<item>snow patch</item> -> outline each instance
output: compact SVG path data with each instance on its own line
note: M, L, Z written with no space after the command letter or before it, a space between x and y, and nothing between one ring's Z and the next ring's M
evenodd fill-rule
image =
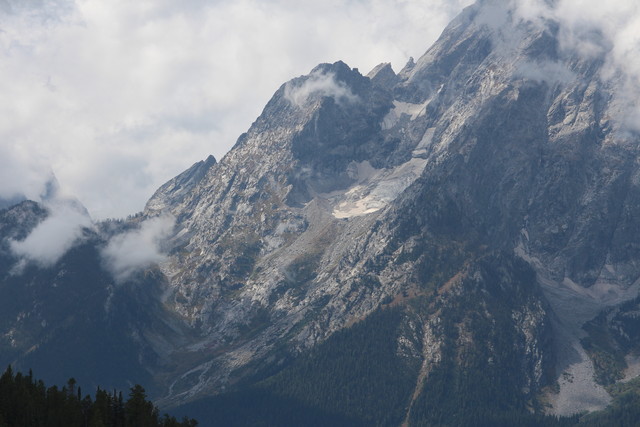
M364 215L375 212L387 205L383 200L377 200L373 197L368 196L362 199L351 202L341 202L333 212L334 217L341 219Z
M421 104L415 104L398 101L393 101L394 106L383 119L381 126L384 131L392 128L399 121L403 114L410 116L410 120L415 120L416 118L424 115L426 111L426 106L429 104L430 100L428 100Z
M427 155L427 149L432 143L435 131L435 128L428 128L421 140L415 148L412 153L413 157L423 157Z
M420 104L416 104L397 101L394 101L394 109L399 116L403 114L409 115L411 118L411 120L415 120L416 118L424 115L428 104L430 100Z
M358 176L358 184L346 191L337 195L333 194L322 195L333 201L335 206L332 213L335 218L342 219L373 213L385 207L419 177L427 163L427 159L413 158L407 162L395 168L389 169L374 169L366 162L367 165L360 164L357 170L363 172L365 176Z

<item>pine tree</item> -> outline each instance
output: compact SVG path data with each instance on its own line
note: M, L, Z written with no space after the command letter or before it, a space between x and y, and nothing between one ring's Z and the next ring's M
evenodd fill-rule
M61 390L54 386L47 388L42 381L35 381L31 370L26 377L20 373L15 374L9 366L0 377L0 427L150 427L193 427L197 425L197 421L185 418L181 424L173 417L166 415L161 419L153 403L148 401L144 388L138 384L132 388L129 398L125 403L121 392L115 391L111 394L99 388L95 392L95 402L90 395L83 395L82 390L73 377Z
M130 389L130 394L125 406L125 418L127 427L152 427L158 425L158 415L152 403L146 400L146 395L145 390L141 385L136 385Z

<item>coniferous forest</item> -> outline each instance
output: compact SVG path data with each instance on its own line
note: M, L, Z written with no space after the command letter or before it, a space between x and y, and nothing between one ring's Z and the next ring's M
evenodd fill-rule
M492 373L445 363L439 370L433 372L429 386L419 397L410 418L405 418L408 403L416 380L409 374L417 369L395 357L396 350L392 339L400 324L401 315L399 309L384 309L375 312L365 320L336 333L324 342L300 357L280 372L241 390L204 399L184 405L177 411L207 421L207 427L245 426L260 427L329 426L358 427L407 425L411 426L458 427L462 426L489 427L637 427L640 419L640 384L629 384L627 388L617 393L610 407L602 411L565 417L530 413L506 379L511 376L510 372ZM467 355L473 360L484 355L479 353ZM485 381L489 373L493 381Z
M380 336L389 338L398 323L397 310L382 310L366 321L340 332L278 374L244 391L220 395L182 408L196 414L216 414L213 419L206 417L212 426L374 426L399 425L402 421L401 410L409 378L403 376L404 369L387 356L390 350L378 345ZM97 389L94 395L85 394L72 377L64 387L47 387L42 380L35 379L31 371L26 375L8 368L0 378L0 427L195 427L199 422L186 416L180 421L167 414L161 416L140 385L133 386L125 396L122 392ZM640 417L640 386L633 381L624 390L620 390L612 405L604 411L565 418L530 414L523 410L493 407L485 403L456 409L440 407L433 395L422 404L423 411L415 414L409 425L442 426L523 426L576 427L636 426ZM444 392L460 373L449 374L434 386ZM355 353L358 363L350 366L344 355ZM460 393L471 398L479 393L464 388ZM489 395L504 400L494 389ZM363 333L374 325L375 334ZM363 386L368 392L356 389Z
M166 414L161 417L158 410L147 398L144 387L136 385L130 389L128 396L124 397L122 392L115 391L111 392L98 388L93 397L89 394L84 394L73 378L62 388L55 386L47 387L43 381L34 379L32 372L27 375L14 372L10 366L0 378L0 427L195 427L198 423L194 419L184 418L180 421Z

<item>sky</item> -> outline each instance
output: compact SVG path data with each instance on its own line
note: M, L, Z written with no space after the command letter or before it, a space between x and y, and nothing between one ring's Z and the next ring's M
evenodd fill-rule
M448 22L473 0L0 0L0 199L10 199L18 193L37 201L51 175L56 177L64 194L79 198L94 219L119 218L138 212L160 185L211 153L219 160L250 125L279 86L292 78L308 73L319 63L341 60L365 74L380 62L390 62L398 72L411 56L417 59L433 44ZM609 75L625 83L626 105L635 105L640 95L640 6L636 0L482 0L488 3L511 4L522 18L534 20L554 19L562 24L561 40L566 49L576 49L587 55L607 50ZM632 112L626 120L640 131L640 108L623 108Z
M35 201L43 200L50 214L24 241L10 241L12 251L22 259L14 269L17 274L29 262L44 266L54 265L67 250L83 238L83 228L94 228L93 220L125 217L142 210L146 201L160 185L211 153L219 160L260 113L274 92L286 81L309 72L319 63L341 60L365 74L377 64L389 61L398 72L411 57L418 58L434 43L448 22L474 0L135 0L0 0L0 203L21 194ZM479 0L487 4L486 24L501 27L505 22L504 6L508 4L516 17L545 26L551 21L559 23L561 51L604 58L601 80L615 82L619 121L629 130L640 133L640 4L635 0ZM145 220L139 227L113 237L102 251L103 262L118 282L124 282L139 269L163 260L162 239L170 233L175 220L169 216ZM312 76L306 87L285 91L293 103L303 103L310 92L321 90L347 103L352 93L321 76ZM521 72L535 79L573 79L561 63L524 64ZM54 175L60 187L55 199L40 199ZM508 30L499 37L519 37Z
M0 0L0 198L8 199L19 193L37 201L51 175L55 175L64 194L79 198L94 219L121 218L142 210L146 201L160 185L211 153L219 160L251 124L280 85L293 78L307 73L319 63L341 60L365 74L380 62L390 62L398 72L411 57L420 57L441 33L447 23L472 0L266 0Z

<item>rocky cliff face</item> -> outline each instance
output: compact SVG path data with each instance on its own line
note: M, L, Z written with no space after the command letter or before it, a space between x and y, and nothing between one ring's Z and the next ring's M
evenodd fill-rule
M528 22L493 2L481 2L464 10L426 54L397 73L384 63L365 76L341 62L317 66L309 75L293 79L278 90L254 124L219 163L209 157L161 187L136 221L169 214L177 221L166 246L170 255L151 279L159 289L153 316L169 324L181 339L164 340L162 328L141 325L139 334L155 360L147 366L163 389L161 402L167 406L242 387L281 370L294 358L379 310L400 310L401 326L396 334L398 358L408 358L415 381L407 394L405 421L410 422L430 394L430 377L474 369L502 379L507 371L519 380L503 383L527 408L563 414L602 407L610 401L593 342L585 342L585 325L605 309L616 312L597 325L614 331L618 321L628 326L631 307L618 305L637 297L640 247L636 241L640 195L637 136L617 120L620 104L617 85L601 77L602 58L582 56L559 45L557 22ZM636 335L629 331L618 334L612 350L625 369ZM109 235L103 226L96 239Z

